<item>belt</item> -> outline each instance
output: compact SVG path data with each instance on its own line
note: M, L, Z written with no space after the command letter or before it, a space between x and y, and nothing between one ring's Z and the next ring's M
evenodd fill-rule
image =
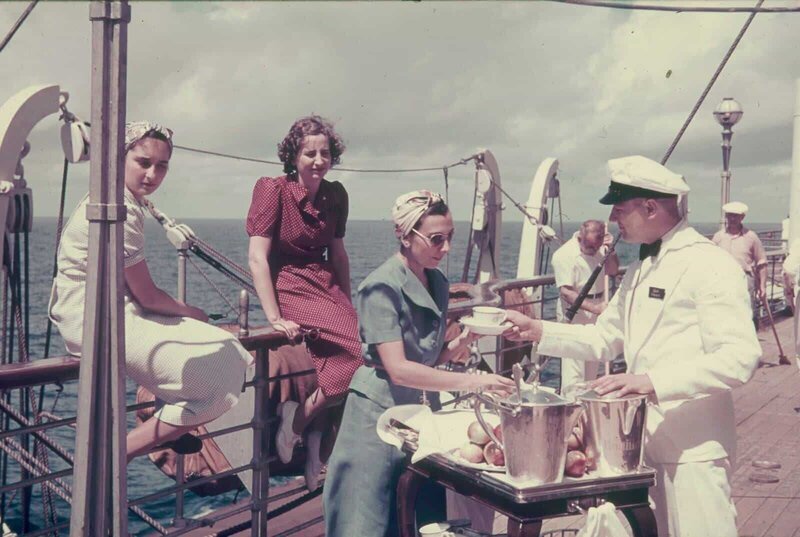
M282 255L278 254L275 258L279 267L294 266L300 267L312 264L321 264L326 261L323 255L301 256L292 256Z
M585 295L587 296L584 298L593 299L601 298L604 296L604 292L599 292L597 293Z

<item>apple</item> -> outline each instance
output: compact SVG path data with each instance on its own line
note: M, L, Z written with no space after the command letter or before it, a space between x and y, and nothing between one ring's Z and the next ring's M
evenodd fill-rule
M469 462L474 463L480 463L484 462L483 449L479 446L473 443L468 442L459 449L459 453L460 457Z
M576 450L572 450L567 453L565 465L565 472L568 476L575 477L582 477L586 471L587 463L587 457L583 452Z
M593 448L589 446L585 446L584 450L587 460L587 470L597 470L597 460L596 453Z
M488 443L491 439L478 421L473 421L469 426L467 431L468 437L471 442L480 446L483 446Z
M499 423L493 430L493 434L494 434L496 438L500 440L500 442L503 442L502 426Z
M579 450L581 447L581 442L575 431L573 430L568 439L567 444L568 450Z
M504 452L495 442L491 441L492 442L487 443L483 450L483 454L485 459L488 464L496 466L505 466L505 461Z

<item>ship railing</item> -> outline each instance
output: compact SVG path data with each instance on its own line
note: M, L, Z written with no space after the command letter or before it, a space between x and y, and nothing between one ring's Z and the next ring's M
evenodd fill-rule
M250 520L240 525L242 531L250 527L252 536L266 535L267 521L278 513L267 511L268 502L302 492L305 488L301 487L282 493L277 497L269 498L269 464L276 459L269 452L270 429L278 416L267 415L269 393L267 384L284 379L316 373L311 369L269 377L269 351L291 343L284 335L269 328L248 331L245 325L240 330L239 340L246 349L255 353L255 373L252 380L245 383L243 389L254 389L254 413L252 421L200 435L200 439L214 438L253 428L253 452L251 462L211 476L183 481L183 468L178 468L176 484L129 501L128 509L161 535L177 536L194 531L201 526L211 526L247 511L251 512ZM0 449L27 471L28 478L0 487L0 494L7 494L41 484L70 504L72 493L70 486L61 479L72 475L73 454L48 435L48 431L61 427L73 427L76 422L76 416L61 418L50 412L41 412L35 421L27 418L4 399L0 403L0 412L16 424L16 428L0 431ZM185 519L176 511L173 527L167 528L144 511L141 506L172 495L178 496L207 482L239 474L251 470L251 499L232 509L221 510L197 519ZM63 384L78 379L80 360L74 357L57 357L37 360L26 364L9 364L0 366L0 393L7 394L12 390L51 384L63 388ZM54 469L37 458L36 454L13 438L31 435L59 457L68 468ZM50 534L54 531L68 527L67 522L19 535L29 536ZM155 401L127 405L127 413L154 407ZM315 493L305 494L306 501L319 494L319 490ZM300 498L292 503L301 503L305 499ZM151 452L164 449L156 446Z
M766 301L770 309L770 313L779 313L789 309L788 299L784 289L783 262L788 254L788 250L785 245L778 248L767 248ZM761 323L769 316L764 308L764 304L759 304L758 317Z

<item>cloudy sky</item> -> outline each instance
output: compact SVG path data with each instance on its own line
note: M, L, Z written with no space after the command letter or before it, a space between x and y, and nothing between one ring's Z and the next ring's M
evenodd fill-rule
M525 200L535 168L547 157L559 158L564 214L574 221L607 214L595 201L605 191L604 161L627 154L643 154L659 161L748 15L628 11L540 2L518 3L423 3L133 2L129 30L128 119L151 119L173 127L178 144L276 161L276 145L295 118L314 112L332 119L349 145L341 166L360 168L440 167L488 147L499 161L503 185L516 200ZM725 96L736 97L746 112L734 131L732 197L751 204L751 222L776 222L787 213L796 81L800 75L800 14L758 14L668 164L686 177L692 188L692 219L715 222L719 211L720 130L711 113ZM41 2L0 57L0 103L28 85L54 83L70 93L69 110L89 120L90 28L88 3ZM258 176L279 174L281 168L176 151L167 180L152 200L175 218L244 218L253 183ZM352 219L385 219L395 195L420 187L443 190L442 173L385 174L334 171L327 178L342 180L350 194ZM53 116L39 124L31 137L33 149L25 164L38 216L55 215L62 169L57 117ZM466 165L450 171L450 200L457 219L466 221L471 205L474 170ZM67 203L70 209L87 187L88 165L73 166ZM0 7L0 33L5 34L28 3L3 3ZM505 219L520 220L520 214L508 203ZM773 0L765 5L799 5Z

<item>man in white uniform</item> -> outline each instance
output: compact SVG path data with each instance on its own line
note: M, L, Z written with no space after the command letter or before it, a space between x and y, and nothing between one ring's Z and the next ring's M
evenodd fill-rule
M680 198L690 191L682 176L645 157L635 156L609 160L610 188L600 203L613 205L610 220L618 224L624 241L640 244L640 260L631 264L615 296L594 325L579 326L534 320L511 310L506 315L514 325L509 338L538 341L540 353L606 361L624 352L628 373L603 377L593 382L593 388L602 394L624 395L632 393L649 394L644 462L657 471L657 485L650 490L661 537L736 537L735 508L730 496L730 472L735 455L736 433L731 389L749 380L757 366L761 351L752 322L745 277L732 257L695 231L685 220Z
M551 262L555 278L555 284L559 290L560 298L557 303L556 318L558 322L569 322L565 317L565 312L573 303L596 267L601 264L611 238L606 232L605 224L598 220L586 220L572 238L564 243L553 255ZM612 254L608 258L593 286L573 318L573 324L593 324L606 305L603 280L605 275L613 276L618 273L619 262L616 254ZM561 360L561 393L578 382L597 379L598 362L578 360L563 356Z

